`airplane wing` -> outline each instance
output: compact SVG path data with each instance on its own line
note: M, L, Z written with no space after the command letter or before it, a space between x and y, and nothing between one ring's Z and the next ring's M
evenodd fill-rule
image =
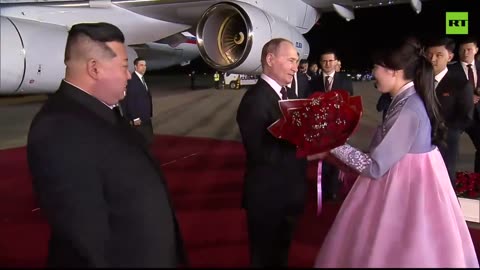
M411 6L417 14L421 12L422 6L422 2L429 0L302 0L307 4L324 12L331 12L335 11L339 15L348 21L349 21L355 18L354 11L355 9L368 8L382 7L395 5L400 4L410 4Z
M117 25L125 35L129 58L135 57L140 52L150 56L156 55L145 52L166 49L163 45L168 44L174 53L178 53L176 46L182 43L178 34L195 28L198 51L207 64L220 71L227 71L246 74L257 74L261 72L260 57L262 47L270 38L280 37L287 38L294 43L301 58L308 58L310 47L303 35L311 29L320 17L322 10L336 9L340 15L349 18L349 4L364 2L382 2L370 0L204 0L29 0L0 0L0 59L1 63L0 94L46 93L55 91L64 75L63 53L69 27L80 22L107 22ZM156 42L163 39L163 44ZM415 3L420 0L410 0Z

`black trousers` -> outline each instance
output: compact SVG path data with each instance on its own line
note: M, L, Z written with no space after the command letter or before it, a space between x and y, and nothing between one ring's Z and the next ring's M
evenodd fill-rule
M151 146L153 142L154 137L153 128L151 120L147 120L149 121L142 122L141 125L137 126L134 126L136 129L138 131L143 135L146 140L147 144L147 145Z
M445 145L439 145L439 149L448 171L449 176L453 187L455 187L456 173L456 166L458 157L459 149L459 144L460 138L462 131L455 129L448 129L446 138Z
M288 259L291 242L298 218L299 215L287 215L279 213L268 212L253 210L247 210L247 218L249 239L250 259L251 267L288 267Z
M475 172L480 173L480 119L479 121L480 116L478 116L473 122L465 131L469 136L475 148L475 153L474 170ZM478 112L473 112L476 113Z
M325 161L323 161L322 164L322 193L326 196L324 197L328 199L330 198L334 195L339 195L337 194L338 192L340 187L339 174L339 170L336 166Z

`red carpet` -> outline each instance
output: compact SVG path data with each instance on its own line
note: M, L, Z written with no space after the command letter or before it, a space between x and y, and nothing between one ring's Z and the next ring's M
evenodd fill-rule
M161 163L168 182L192 267L248 267L248 252L246 228L244 213L240 207L244 161L243 149L240 143L206 139L169 136L157 136L154 146L154 153ZM46 259L49 230L39 211L31 211L36 208L32 194L30 178L26 161L25 148L0 151L0 267L43 267ZM315 216L315 179L316 167L313 163L309 170L309 198L305 213L300 222L290 253L290 266L295 267L311 267L319 247L339 208L338 204L325 204L321 216ZM480 231L471 229L477 253L480 254Z

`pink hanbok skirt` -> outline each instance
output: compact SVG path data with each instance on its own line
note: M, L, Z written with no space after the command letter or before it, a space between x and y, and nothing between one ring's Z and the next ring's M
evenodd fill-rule
M338 267L346 268L361 267L439 267L478 268L479 264L468 228L458 201L450 182L447 169L437 148L427 153L415 154L407 154L380 179L373 179L360 175L345 199L339 212L319 252L314 266L319 268Z

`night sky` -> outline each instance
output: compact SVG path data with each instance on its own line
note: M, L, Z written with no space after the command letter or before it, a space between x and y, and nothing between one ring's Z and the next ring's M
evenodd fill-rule
M372 65L370 61L372 52L377 48L382 47L382 43L389 39L410 35L414 35L421 40L438 35L445 35L446 20L445 15L446 11L469 12L469 33L480 39L480 0L431 0L423 2L422 13L416 14L409 4L355 10L355 19L348 22L336 13L325 13L318 22L305 36L310 45L310 53L309 60L318 60L318 55L323 48L334 48L342 60L342 67L349 69L371 69ZM460 35L448 35L456 41L465 36Z
M480 39L480 0L430 0L423 2L422 13L416 14L409 4L405 4L382 7L359 9L355 10L355 19L348 22L334 12L324 13L317 23L309 32L304 35L310 45L310 61L318 60L318 55L323 48L334 48L337 52L342 61L342 67L350 71L371 71L372 65L370 61L372 52L393 37L399 37L413 35L422 40L432 35L445 35L446 20L445 15L446 11L469 12L469 33ZM208 67L199 56L189 66L171 68L167 70L162 70L162 73L170 71L177 72L188 72L192 69L210 73L214 72L212 68ZM464 35L450 35L448 36L458 41Z

